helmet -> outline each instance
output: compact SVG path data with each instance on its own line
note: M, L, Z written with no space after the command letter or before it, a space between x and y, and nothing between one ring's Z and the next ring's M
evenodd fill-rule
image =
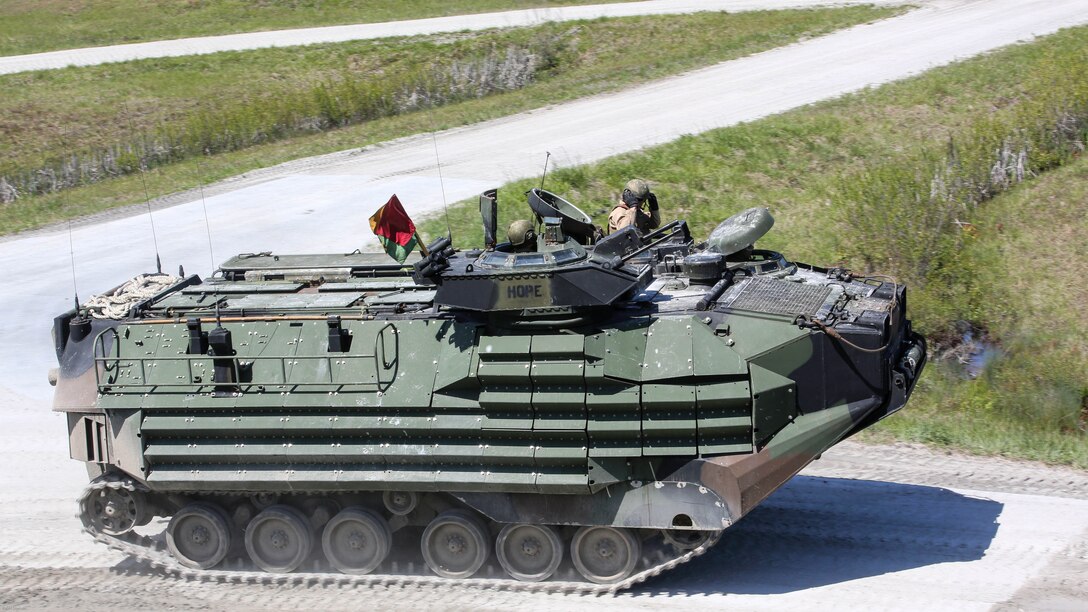
M508 240L514 246L521 246L536 240L533 224L529 220L520 219L511 223L508 229Z
M649 186L643 179L632 179L626 183L624 190L625 194L629 193L638 201L640 202L644 200L649 196L650 190Z

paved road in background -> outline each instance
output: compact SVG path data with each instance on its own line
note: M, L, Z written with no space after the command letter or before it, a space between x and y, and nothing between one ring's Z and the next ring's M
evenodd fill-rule
M413 36L460 31L536 25L546 22L643 15L679 14L715 11L739 12L743 11L853 4L889 5L909 3L904 0L652 0L644 2L532 9L402 21L282 30L148 42L0 57L0 74L127 61L137 59L181 56L274 47L280 47L404 36Z
M80 223L70 235L52 228L0 242L0 308L2 312L0 378L0 446L7 450L5 470L0 471L0 606L229 608L307 605L353 606L362 598L386 606L552 609L558 607L804 609L958 609L1074 607L1088 597L1088 486L1082 473L980 459L948 475L931 472L947 458L926 451L909 461L884 448L835 450L733 530L727 546L717 548L698 564L617 599L580 599L562 595L529 597L449 589L447 593L190 584L111 571L119 559L78 533L71 500L85 479L80 464L67 460L64 418L49 412L45 373L54 363L48 332L50 318L72 304L72 248L80 295L108 288L153 267L154 249L147 216L115 215L100 223ZM281 165L206 187L204 203L197 194L179 194L154 213L159 249L169 270L183 262L189 272L207 273L220 260L244 251L347 252L372 241L366 218L395 191L415 218L441 209L442 197L435 160L435 141L440 151L446 199L453 201L510 180L538 174L547 150L559 166L593 161L713 128L731 125L918 73L932 67L1088 21L1084 0L934 0L907 14L632 89L448 131ZM205 206L211 225L211 256L204 219Z

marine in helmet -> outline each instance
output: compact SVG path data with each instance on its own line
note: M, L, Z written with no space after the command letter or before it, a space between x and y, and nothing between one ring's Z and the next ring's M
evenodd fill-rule
M650 190L647 182L641 179L631 179L625 186L620 199L609 214L608 225L608 234L631 225L644 233L660 226L660 216L657 198ZM648 213L642 210L643 203L648 205Z
M529 220L520 219L514 221L509 225L507 235L513 252L535 252L537 245L537 239L535 230L533 224Z

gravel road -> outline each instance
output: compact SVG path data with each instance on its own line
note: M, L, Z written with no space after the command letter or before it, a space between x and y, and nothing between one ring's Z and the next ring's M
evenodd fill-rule
M47 321L71 303L73 249L79 294L112 286L154 264L148 218L126 211L78 225L71 235L53 228L0 242L0 306L5 314L0 343L5 349L0 369L0 448L7 450L7 468L0 475L0 608L88 608L92 606L191 609L328 607L425 605L435 609L674 608L697 606L746 609L1078 609L1088 597L1088 474L1038 465L947 455L911 447L871 447L848 443L835 448L728 533L713 551L677 572L614 598L514 594L449 587L437 592L395 588L352 589L331 586L215 585L144 573L79 534L74 501L86 479L80 465L67 459L64 417L49 412L45 373L52 363ZM181 194L157 204L158 244L168 268L183 262L190 271L205 272L217 260L242 251L349 251L370 240L366 217L394 191L416 217L442 208L434 160L435 141L441 153L446 197L452 201L512 179L538 173L547 149L560 166L586 162L709 129L751 119L889 80L1088 20L1083 1L934 0L907 14L630 90L436 134L287 164L207 187L205 204L197 194ZM208 253L203 207L211 221L214 256Z

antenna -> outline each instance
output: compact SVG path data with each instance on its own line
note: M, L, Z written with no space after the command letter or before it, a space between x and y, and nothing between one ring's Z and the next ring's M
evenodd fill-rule
M72 273L73 291L75 307L76 312L78 313L80 306L78 295L78 290L76 280L76 267L74 253L74 244L71 220L68 220L67 224L68 228L68 234L70 246L70 254Z
M70 259L72 272L73 292L75 310L78 316L80 306L80 302L78 297L78 293L76 267L74 252L74 242L71 219L67 223L70 251ZM70 205L67 188L62 185L61 198L66 209ZM67 151L70 151L66 130L62 127L61 134L63 148Z
M204 216L205 220L209 252L211 263L212 275L214 275L216 268L209 217L207 211L203 188L203 180L201 180L199 189ZM217 327L221 327L220 308L219 304L220 302L218 285L216 282L215 287L215 315Z
M452 240L452 232L449 218L443 179L439 154L437 144L436 134L432 131L431 133L436 156L436 162L442 196L443 204L447 226L448 237Z
M158 274L162 274L162 266L157 238L157 234L151 207L149 192L146 180L144 161L141 154L139 160L141 181L145 195L145 202L151 227L155 252L156 269ZM130 111L126 100L123 104L130 131L130 137L135 137L135 130Z
M546 177L549 159L550 159L550 152L546 150L546 158L543 172L541 180L540 189L542 191L544 186L544 182Z
M205 220L211 268L214 274L216 266L211 233L210 226L209 216L207 211L203 188L203 181L201 181L199 188L203 212Z

